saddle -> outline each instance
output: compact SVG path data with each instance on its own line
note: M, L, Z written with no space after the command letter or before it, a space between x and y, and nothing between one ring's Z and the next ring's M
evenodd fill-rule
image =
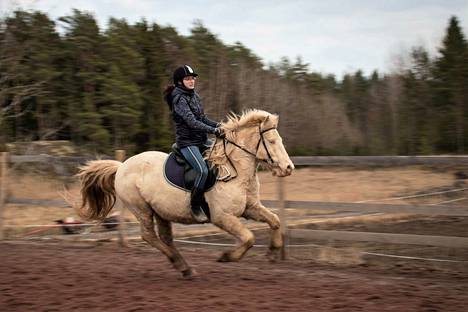
M197 176L196 172L185 159L176 143L172 144L172 151L167 158L164 167L164 174L167 181L172 185L182 190L190 192L194 185ZM216 167L211 168L210 163L206 161L209 171L207 179L205 183L204 190L205 192L212 188L216 182L218 172ZM199 146L201 153L205 151L207 147L204 145Z

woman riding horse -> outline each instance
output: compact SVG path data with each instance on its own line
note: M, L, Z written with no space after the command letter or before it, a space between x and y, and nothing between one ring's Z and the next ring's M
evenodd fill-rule
M204 145L207 141L207 133L215 134L218 137L223 137L223 132L218 123L209 119L204 113L200 97L195 91L195 82L198 75L189 65L185 65L176 69L173 74L173 85L167 87L164 93L165 97L170 109L173 113L173 118L176 128L176 142L181 152L192 167L196 170L197 176L194 185L191 191L191 208L194 219L201 223L209 221L202 207L207 208L207 204L204 198L204 188L205 182L208 176L208 169L200 150L200 146Z
M239 261L253 245L255 240L254 235L239 218L243 218L267 223L271 229L270 244L268 255L271 259L277 259L283 242L279 220L275 214L261 204L259 193L260 185L256 170L261 163L274 174L281 177L290 175L295 168L285 149L278 131L278 116L259 110L245 111L241 116L231 115L221 125L226 134L225 139L219 140L211 147L209 159L216 168L225 168L236 175L228 180L219 180L206 194L206 200L210 207L210 222L235 237L237 241L236 246L230 250L224 251L218 261ZM121 203L119 207L129 209L139 221L142 239L165 254L174 267L186 278L192 277L196 273L185 260L174 244L172 227L173 222L188 224L198 223L191 213L190 202L190 195L166 181L164 174L164 166L169 154L156 151L149 151L130 157L124 163L113 160L93 160L80 168L82 204L78 208L80 216L86 220L104 220L117 202Z

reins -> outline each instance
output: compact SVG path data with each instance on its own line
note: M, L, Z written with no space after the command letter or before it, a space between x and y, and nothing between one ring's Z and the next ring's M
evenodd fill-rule
M235 172L235 176L227 179L223 179L225 182L233 179L238 176L238 172L234 164L228 154L226 150L227 144L229 143L240 149L250 155L254 156L258 160L266 163L270 165L274 165L274 161L265 142L264 133L272 130L276 130L276 127L272 127L261 131L261 127L259 124L259 140L256 147L255 153L250 151L244 147L226 138L223 138L223 145L224 153L229 163ZM267 159L262 159L257 157L258 151L261 143L262 143L268 157ZM211 150L209 157L210 158L215 145L216 145L218 138L216 138L213 148Z

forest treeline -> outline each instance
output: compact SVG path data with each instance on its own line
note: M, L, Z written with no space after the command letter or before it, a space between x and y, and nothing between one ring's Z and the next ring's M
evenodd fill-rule
M121 147L133 153L148 150L168 150L174 139L174 132L170 114L161 93L170 82L173 70L182 64L190 64L201 74L196 87L203 99L206 112L211 119L220 120L231 111L238 113L247 108L260 108L280 115L280 130L289 152L295 155L404 155L450 153L466 154L468 146L468 44L456 17L450 18L438 55L431 57L423 47L413 47L398 70L390 74L381 74L376 71L367 77L361 70L347 74L339 82L334 75L315 72L299 56L295 61L284 58L275 64L264 64L261 59L240 42L230 46L224 43L200 22L195 22L189 36L181 36L175 29L142 20L132 25L124 20L111 18L106 29L100 29L94 15L74 9L71 15L52 20L43 12L17 11L0 19L0 147L9 142L39 140L70 140L80 147L91 152L104 153Z

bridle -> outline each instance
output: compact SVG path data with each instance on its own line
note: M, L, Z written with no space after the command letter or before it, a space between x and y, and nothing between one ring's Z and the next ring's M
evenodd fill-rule
M268 148L265 141L264 134L269 131L278 129L276 127L272 127L267 129L262 130L260 123L258 127L259 131L259 140L256 146L255 152L250 151L244 147L226 138L223 138L223 143L224 153L228 161L231 166L235 171L235 176L228 179L230 180L238 176L237 170L229 156L226 151L227 144L231 144L245 152L250 155L254 156L256 160L266 163L271 166L275 166L275 161L274 161ZM257 157L258 152L260 147L260 144L262 144L267 154L268 158L264 159ZM217 138L215 144L216 144Z

